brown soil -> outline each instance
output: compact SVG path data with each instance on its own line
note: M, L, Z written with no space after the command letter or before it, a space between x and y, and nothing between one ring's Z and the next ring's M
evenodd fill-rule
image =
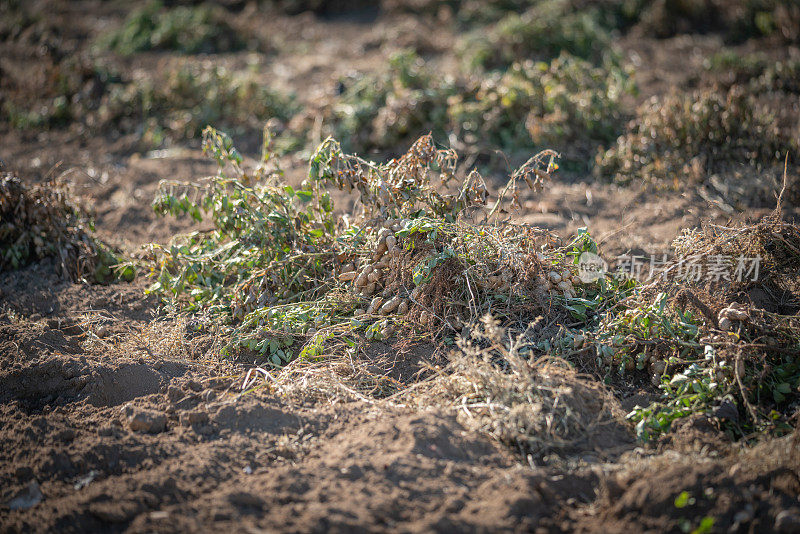
M704 516L714 517L714 532L800 532L800 447L798 433L751 447L730 443L712 419L689 420L666 442L644 449L626 433L609 443L596 439L572 457L543 465L525 461L487 436L469 431L450 412L417 410L390 402L319 403L310 398L287 399L262 391L243 396L237 393L250 362L221 362L204 354L187 355L178 350L122 352L158 314L158 301L145 295L146 280L107 286L73 284L54 275L55 266L46 260L0 278L0 532L66 532L323 531L585 531L687 531L697 527ZM163 154L139 153L135 141L117 135L95 136L75 127L23 133L0 123L0 162L26 180L36 181L65 172L94 213L99 237L134 255L148 241L164 242L193 225L156 218L149 206L159 179L191 179L213 171L194 142ZM551 229L563 237L587 225L608 254L665 252L676 234L705 220L724 222L756 216L767 208L740 211L693 190L653 192L595 182L591 177L556 178L543 192L525 199L517 219ZM296 91L301 102L312 104L330 94L339 75L380 66L392 48L411 45L434 56L448 48L453 36L403 15L316 17L310 14L276 17L244 13L258 21L261 33L279 35L279 50L259 57L262 77ZM125 11L116 2L39 2L52 11L45 27L0 45L0 91L35 91L47 83L43 67L53 46L64 54L83 49L100 28L121 20ZM702 54L716 45L713 37L681 36L666 40L630 39L620 44L640 61L640 98L702 83ZM411 349L409 358L391 358L392 346L377 350L376 365L393 380L408 381L432 356L428 346ZM132 68L166 68L170 53L153 53L129 59ZM300 158L287 158L283 165L292 180L300 180L305 168ZM247 51L211 59L231 65L246 65ZM628 392L618 408L632 408L648 392ZM686 490L693 500L684 507L675 506L676 498ZM445 70L453 59L445 54L437 59ZM797 207L784 206L786 217L795 216ZM257 148L255 132L244 143Z

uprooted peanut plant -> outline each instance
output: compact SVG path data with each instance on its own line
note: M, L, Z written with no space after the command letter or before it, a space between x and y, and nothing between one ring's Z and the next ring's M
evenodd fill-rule
M44 184L29 186L12 174L2 173L0 177L0 272L17 269L44 258L54 258L59 269L67 277L74 281L106 283L118 277L130 280L135 274L130 266L116 271L112 268L120 263L120 256L108 246L93 236L93 225L85 210L75 202L65 182L57 179Z
M326 139L311 158L308 177L298 190L285 184L270 152L267 133L261 162L253 171L244 170L242 159L226 135L208 128L203 146L220 164L218 175L202 183L184 184L164 182L154 207L160 212L212 218L214 230L185 236L166 247L154 247L153 275L158 279L151 289L170 297L175 308L201 313L227 325L235 345L267 355L276 366L292 359L292 347L301 346L301 356L315 356L323 341L337 333L363 330L368 338L388 338L397 328L413 332L456 332L488 311L511 317L550 307L552 299L574 297L572 273L563 261L558 280L546 278L553 239L537 229L497 225L474 225L464 218L477 210L493 217L500 202L515 201L519 185L538 186L556 166L553 152L542 152L516 171L495 207L487 210L488 192L482 178L475 170L462 180L456 178L457 155L451 150L436 149L430 136L421 137L404 156L380 165L342 152L337 141ZM335 216L329 186L358 192L362 212L352 219ZM310 336L310 344L298 343Z
M160 213L212 221L212 228L177 237L168 245L152 245L149 266L154 282L150 290L163 296L173 312L193 314L190 335L212 334L225 341L223 353L256 355L265 361L266 387L290 389L286 380L312 368L318 379L320 366L345 356L349 365L331 366L345 393L360 398L417 395L439 403L459 403L476 412L471 422L525 453L541 455L553 450L565 451L597 429L619 421L601 404L582 414L575 411L588 384L575 374L579 369L599 376L622 390L638 383L661 390L661 398L628 414L644 440L668 431L674 420L701 413L723 413L719 423L736 437L758 430L786 432L798 404L800 325L784 311L749 312L759 304L741 297L765 284L782 291L782 302L797 305L797 280L789 274L800 259L798 229L774 219L714 235L711 228L681 237L674 245L679 254L707 255L723 246L762 255L773 270L759 282L723 282L723 288L658 280L644 284L613 274L585 284L577 275L578 259L583 252L598 253L597 245L585 230L566 244L542 229L499 220L499 207L518 203L519 187L538 188L557 167L554 151L541 152L512 174L507 185L493 201L479 172L460 173L456 152L436 147L430 135L419 138L403 156L379 164L343 152L337 140L326 139L311 156L308 176L298 188L287 185L271 151L271 136L266 130L261 158L251 169L225 134L208 127L204 133L204 151L218 162L218 174L192 183L162 182L154 207ZM449 366L429 371L426 387L407 394L402 384L356 378L354 357L362 347L376 341L405 345L426 341L455 346ZM357 210L342 217L333 209L332 187L358 194ZM552 423L544 430L535 420L544 410ZM547 447L535 436L551 433Z

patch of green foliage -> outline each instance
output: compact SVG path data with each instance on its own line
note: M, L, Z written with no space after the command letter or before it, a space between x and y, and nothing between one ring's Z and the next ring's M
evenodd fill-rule
M169 72L165 79L144 80L137 83L120 83L111 86L99 107L98 116L100 123L123 125L123 129L134 130L140 129L145 140L154 145L160 144L163 139L185 139L199 137L203 129L210 124L220 124L236 132L246 129L260 130L264 122L272 117L286 119L296 110L291 98L262 84L250 75L236 75L219 66L208 68L186 63Z
M38 100L31 104L30 94L10 94L3 102L1 117L9 122L11 126L17 129L47 129L65 127L77 119L85 119L97 106L96 89L120 80L118 75L98 64L91 63L81 56L64 58L61 62L45 65L45 72L49 83L37 94Z
M796 43L800 37L800 7L792 0L736 0L725 2L714 0L658 0L651 2L640 0L604 0L593 2L574 0L498 0L486 2L458 1L422 2L430 13L437 13L444 9L451 9L459 29L469 32L460 46L461 54L470 68L503 69L518 61L551 59L565 52L595 62L613 53L613 42L615 35L636 26L639 32L665 37L686 33L721 32L729 41L740 41L753 37L772 37L788 43Z
M722 2L715 0L688 1L684 0L656 0L641 15L640 28L661 37L667 37L682 33L700 33L712 31L722 33L729 41L740 42L750 38L769 37L788 43L797 43L800 38L800 6L793 0L730 0Z
M131 12L120 28L102 35L97 42L98 48L110 50L123 55L129 55L139 52L153 50L171 50L189 54L203 53L226 52L241 49L244 45L239 33L228 23L224 10L207 5L191 6L181 6L165 9L160 0L152 0L146 5Z
M793 58L777 61L771 60L763 54L757 53L743 55L733 50L726 49L711 56L706 62L705 67L708 72L721 77L721 83L728 85L736 84L745 86L754 92L784 92L790 94L800 94L800 60Z
M612 66L601 68L568 54L563 54L550 62L516 64L503 74L483 78L473 94L451 100L449 110L451 129L464 139L474 139L478 145L518 149L533 143L535 147L545 145L567 153L574 143L603 142L616 137L622 125L621 101L625 93L636 91L628 71Z
M4 103L3 111L12 126L19 129L57 128L80 122L91 131L137 133L146 147L158 146L167 141L179 141L199 137L204 127L210 124L221 124L233 132L260 131L264 122L271 118L286 120L298 109L292 97L264 85L251 74L235 74L219 66L206 67L191 63L182 63L162 76L132 80L101 64L68 63L52 71L56 82L53 94L47 98L50 103L31 108L20 107L9 100Z
M68 124L73 118L70 104L65 96L60 95L51 100L51 104L45 104L34 109L27 109L17 105L10 101L4 102L3 109L5 115L9 123L13 128L21 130L46 129L60 127Z
M637 406L627 417L635 424L638 438L647 440L668 432L676 420L695 415L709 415L726 401L739 408L740 415L723 422L732 435L741 436L753 430L772 429L780 433L788 428L784 413L797 400L800 383L800 366L796 356L782 352L762 354L743 348L746 355L739 364L730 355L730 347L739 337L726 339L707 335L709 325L689 310L679 308L670 302L666 293L660 293L650 300L636 289L628 299L612 299L618 304L603 314L597 327L584 332L596 348L599 366L607 370L607 381L614 383L622 377L634 378L638 376L649 379L662 391L661 398L646 406ZM746 411L746 406L757 406L751 414ZM745 400L742 392L748 392ZM797 339L789 343L796 345Z
M384 7L390 10L412 12L416 14L437 15L444 13L451 13L460 29L469 29L498 22L510 14L519 13L547 4L556 5L552 0L389 0L384 2ZM595 11L604 25L613 28L625 28L637 20L644 4L643 0L596 0L590 3L580 0L572 0L563 8L572 12ZM544 9L554 9L548 5Z
M348 87L333 110L335 133L357 132L356 136L348 140L347 148L351 150L387 150L407 144L421 134L432 131L436 139L448 139L462 151L487 155L500 148L511 153L530 152L536 147L552 147L570 154L576 145L611 141L620 133L622 124L621 100L624 94L635 90L628 71L614 66L596 67L581 59L565 54L549 62L516 64L505 73L497 73L478 79L443 79L435 75L418 56L409 52L394 57L387 71L374 77L364 77Z
M256 268L274 269L283 288L280 293L284 302L296 301L309 287L313 279L324 271L323 264L332 254L331 198L314 183L297 190L279 181L282 174L279 168L268 169L272 156L267 135L260 165L249 174L242 169L242 158L227 135L209 128L204 134L203 150L219 163L219 173L206 184L177 195L174 191L183 189L180 184L163 183L161 195L154 202L154 209L160 214L189 215L198 221L208 216L215 225L214 231L191 234L182 244L169 247L161 251L158 279L150 291L188 298L183 304L189 310L205 309L214 312L230 308L233 296L229 286L240 283Z
M595 174L625 185L636 180L653 183L680 184L703 182L710 174L723 170L734 162L746 162L758 168L770 168L781 162L787 151L797 152L798 139L779 127L772 111L739 87L734 87L726 93L709 90L684 95L672 94L662 98L655 97L637 109L637 116L629 125L628 132L618 138L616 144L606 151L601 151L596 158Z
M669 305L666 293L659 293L651 302L634 296L629 305L605 314L598 328L592 336L596 344L599 364L610 372L607 379L613 381L613 375L632 375L644 371L662 389L664 400L643 408L637 407L628 417L637 424L636 431L639 438L646 439L669 430L672 423L677 419L700 413L706 413L712 406L731 392L732 378L731 367L723 360L715 357L713 350L708 351L707 358L702 357L703 346L698 342L701 332L702 321L689 310L676 309Z
M529 60L550 60L565 52L584 59L600 60L612 42L610 31L603 23L601 9L575 9L574 2L567 0L547 0L536 4L521 13L510 12L490 28L481 28L464 41L461 52L470 67L493 69L507 67L515 62Z
M670 313L681 316L674 325L680 328L675 336L662 330L629 334L622 338L626 330L608 326L621 345L605 354L622 373L637 374L635 370L625 371L624 362L628 362L632 350L639 352L635 360L637 369L648 369L652 379L662 391L661 398L647 406L637 406L627 417L636 424L637 435L643 439L649 439L670 431L672 425L676 420L694 415L711 415L715 409L726 403L737 408L738 414L726 414L722 423L732 435L740 437L754 431L770 430L781 434L790 429L786 415L797 401L800 384L800 365L794 348L762 351L750 349L743 342L739 357L732 356L730 347L741 339L737 336L725 339L697 335L701 322L697 318L684 316L676 309ZM644 308L634 309L633 314L641 316ZM666 313L658 316L663 324ZM798 347L795 338L789 346Z
M643 340L662 337L669 343L675 343L668 348L679 353L686 353L688 348L694 348L699 332L698 321L690 311L672 311L667 308L667 295L661 292L652 303L623 310L619 313L610 313L603 318L595 335L599 355L605 365L615 367L620 372L629 371L635 368L641 370L648 366L652 358L646 345L639 346L630 343L631 338Z
M445 134L449 120L447 106L448 99L468 89L454 79L437 77L412 50L391 55L387 70L374 75L368 75L352 80L344 80L345 90L331 111L334 124L334 136L343 139L345 150L365 152L392 149L400 145L406 145L424 133L431 132L440 140Z

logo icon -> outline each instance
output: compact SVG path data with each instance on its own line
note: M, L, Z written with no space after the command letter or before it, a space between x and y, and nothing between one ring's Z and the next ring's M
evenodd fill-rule
M585 283L590 283L602 278L603 278L608 270L608 263L598 255L591 252L584 252L579 256L577 265L578 271L578 277Z

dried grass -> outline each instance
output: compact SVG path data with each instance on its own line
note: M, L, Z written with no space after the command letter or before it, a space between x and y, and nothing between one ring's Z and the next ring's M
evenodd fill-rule
M444 406L456 410L461 422L471 428L486 433L523 454L538 459L554 454L561 456L594 449L604 455L614 451L605 447L612 443L626 442L629 434L621 410L614 402L610 393L596 380L579 375L566 361L550 357L531 359L526 352L526 338L524 334L514 338L490 316L485 316L472 330L469 338L458 338L458 350L451 353L449 366L408 396L417 404Z

